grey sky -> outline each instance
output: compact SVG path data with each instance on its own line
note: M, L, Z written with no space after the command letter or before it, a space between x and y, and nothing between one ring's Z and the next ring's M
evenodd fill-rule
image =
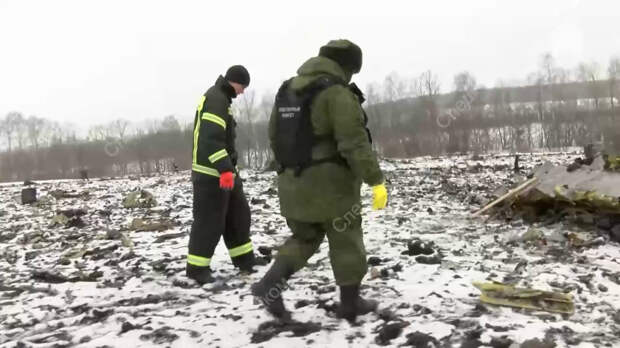
M620 55L620 2L616 0L424 1L229 1L56 1L0 0L0 116L15 110L77 125L81 128L121 117L133 120L162 117L171 113L190 118L198 97L231 64L244 64L253 76L250 88L260 93L266 90L274 91L282 80L292 75L304 60L316 54L321 45L334 38L348 38L361 46L364 52L363 71L353 79L364 88L368 82L381 82L389 72L395 71L404 76L414 76L429 68L441 76L443 92L450 89L453 74L467 69L484 85L493 87L498 79L521 80L536 69L542 52L551 51L563 67L574 67L578 62L597 60L605 67L611 55Z

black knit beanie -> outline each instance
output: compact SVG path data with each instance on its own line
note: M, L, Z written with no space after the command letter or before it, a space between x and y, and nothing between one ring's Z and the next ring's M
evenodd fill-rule
M333 40L320 48L319 55L336 61L341 67L353 73L357 73L361 70L362 62L362 52L360 47L348 40Z
M250 85L250 77L249 73L246 68L241 65L235 65L230 67L227 71L225 75L225 79L230 82L238 83L246 87Z

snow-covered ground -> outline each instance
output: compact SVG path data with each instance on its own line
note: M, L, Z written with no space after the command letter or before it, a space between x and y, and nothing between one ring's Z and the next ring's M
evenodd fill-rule
M489 156L480 161L457 156L384 161L382 165L389 180L390 203L384 211L370 211L370 190L364 186L363 205L365 240L371 267L363 286L363 295L380 301L380 312L359 317L356 327L335 318L334 309L338 296L329 263L327 242L310 261L309 266L295 275L283 297L297 324L284 326L274 322L249 294L249 285L259 279L267 268L262 265L254 275L239 275L231 265L222 242L211 264L223 281L201 287L184 277L186 250L191 219L192 195L188 172L165 176L82 181L45 182L38 185L39 197L50 205L20 205L12 198L21 192L21 184L0 185L0 347L164 347L296 347L303 346L334 347L387 346L442 347L515 346L528 340L529 347L543 347L552 345L532 345L535 338L564 347L620 347L620 245L609 242L579 249L571 247L562 239L565 232L574 232L587 241L598 236L597 230L561 222L537 227L547 235L547 243L523 242L518 238L531 227L519 220L508 222L469 218L496 188L517 183L510 156ZM521 286L569 292L575 296L576 311L572 316L481 305L473 281L512 281ZM276 249L290 234L280 214L274 184L275 174L243 171L245 189L252 208L252 240L264 255ZM124 209L120 202L128 192L139 189L151 191L159 204L153 208ZM83 226L66 228L49 226L57 210L84 209ZM574 154L537 154L521 156L522 163L528 170L546 160L566 164ZM130 228L135 217L147 222L164 220L173 223L166 231L135 231ZM433 255L418 257L413 241L420 240L435 251ZM61 188L76 197L55 199L47 194Z

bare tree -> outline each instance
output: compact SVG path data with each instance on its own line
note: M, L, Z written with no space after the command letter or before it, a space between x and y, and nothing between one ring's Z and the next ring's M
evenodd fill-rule
M46 126L47 121L45 119L32 115L26 120L27 129L27 133L30 144L33 147L34 151L38 151L43 132Z
M240 118L244 124L243 126L244 130L241 134L245 141L245 149L246 165L251 167L253 163L252 161L253 155L252 153L254 132L253 125L254 121L253 118L256 117L256 94L254 90L244 92L240 99L240 103L237 108L239 112Z
M618 79L620 78L620 57L613 57L610 61L608 68L609 92L610 101L611 109L614 110L615 108L616 88Z
M545 80L545 84L552 85L556 83L556 72L555 59L550 52L546 52L548 53L543 54L541 58L540 67Z
M386 118L380 117L376 111L375 105L381 102L380 87L377 83L371 83L366 86L365 96L366 100L365 108L367 113L368 119L368 126L372 131L375 137L381 137L384 129L387 122Z
M476 87L476 79L471 73L464 71L454 76L454 83L455 95L454 106L451 116L455 118L447 127L448 139L447 152L467 151L469 148L469 144L471 133L468 125L472 117L472 107L473 99L476 98L474 91Z
M23 150L24 149L27 138L27 128L26 119L22 116L15 120L15 134L17 142L17 145L19 150Z
M153 118L150 118L143 121L144 126L147 131L148 134L154 134L158 133L161 128L161 120Z
M370 83L366 85L365 93L365 97L368 104L369 105L378 104L378 103L382 102L381 96L379 92L380 88L377 83Z
M110 137L111 136L109 128L103 125L94 125L89 128L88 133L88 139L92 141L102 141Z
M555 79L556 83L560 85L555 88L551 91L554 95L553 99L560 100L562 107L566 104L571 97L566 94L566 84L571 83L571 72L569 69L565 69L557 66L554 70Z
M9 112L6 116L4 120L2 129L7 140L8 148L8 152L11 153L12 151L12 146L13 142L12 142L14 134L18 131L18 129L23 122L23 115L18 112Z
M179 132L181 131L181 127L177 119L174 115L169 115L165 117L164 118L161 123L161 129L168 132L172 131L173 132Z
M597 83L600 79L600 65L594 61L590 63L580 63L576 70L577 80L588 84L588 88L591 99L594 99L596 111L599 109L599 92L597 87Z
M254 131L254 143L256 148L257 158L257 163L254 165L262 167L269 164L272 159L273 158L268 135L269 121L275 100L275 96L272 92L267 92L262 95L261 101L258 106L258 110L255 114Z
M418 79L417 87L418 91L418 95L429 97L434 97L439 94L440 90L440 84L438 76L435 74L433 74L431 70L427 70L427 71L421 74Z
M425 111L426 115L426 122L430 124L436 123L436 121L439 115L439 108L437 100L440 92L440 84L438 76L430 70L427 70L418 77L416 84L417 93L420 97L422 107ZM441 149L442 140L440 136L434 136L434 144L431 146L436 150Z
M464 71L454 76L454 85L455 91L460 92L470 92L475 89L477 85L475 77L468 71Z
M258 107L259 111L256 115L263 121L268 121L271 115L275 98L275 94L268 92L267 92L262 95L261 101Z
M398 97L398 76L396 73L392 73L386 77L383 84L384 86L384 100L389 101L394 101L399 98Z
M113 121L109 124L109 126L111 135L117 136L119 140L119 141L123 142L124 141L127 130L130 124L127 120L121 119L117 119Z
M386 101L393 101L413 97L417 95L417 91L416 80L412 79L414 80L403 78L398 74L396 72L392 72L385 78L384 83L384 95L383 99Z

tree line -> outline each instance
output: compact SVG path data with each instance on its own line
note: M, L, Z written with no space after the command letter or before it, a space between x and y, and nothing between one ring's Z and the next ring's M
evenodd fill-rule
M0 148L4 149L0 154L0 181L13 181L70 178L79 178L85 175L92 177L158 173L189 169L191 165L191 152L193 137L193 117L179 117L175 115L169 115L161 119L153 119L136 123L123 119L117 119L106 123L91 126L86 136L78 137L72 127L50 120L35 116L26 117L18 112L10 112L0 120ZM237 123L237 147L239 151L239 165L247 167L263 167L269 162L271 157L267 136L267 121L272 107L273 95L266 95L259 99L254 91L247 91L233 108Z
M454 75L452 91L442 94L440 80L433 72L427 71L412 79L401 78L396 74L389 75L382 84L371 85L367 88L368 112L372 130L381 153L390 157L404 157L421 155L462 152L517 151L529 151L539 149L559 149L600 142L612 151L620 151L620 128L618 102L620 96L618 85L620 74L620 58L615 57L610 60L606 69L596 62L580 64L572 70L557 65L553 56L548 53L541 56L538 70L530 74L519 87L500 80L493 89L478 85L474 76L467 71Z
M365 87L367 113L376 151L386 157L406 157L431 154L503 151L523 152L541 149L559 149L599 142L616 151L620 150L620 121L619 98L620 58L612 58L605 68L596 62L580 64L572 69L561 68L550 53L540 57L539 68L522 82L499 81L492 89L479 85L472 74L465 71L454 76L452 86L444 94L438 75L428 70L414 77L403 77L393 72L382 81ZM190 169L193 132L193 118L170 115L158 120L135 123L122 119L92 126L85 137L79 137L71 128L37 116L26 117L18 112L9 112L0 123L0 181L6 181L66 178L78 178L86 171L91 177L157 173ZM267 134L267 125L274 98L273 94L267 93L260 97L253 91L246 91L234 105L233 112L237 121L237 145L240 167L265 168L271 160Z

